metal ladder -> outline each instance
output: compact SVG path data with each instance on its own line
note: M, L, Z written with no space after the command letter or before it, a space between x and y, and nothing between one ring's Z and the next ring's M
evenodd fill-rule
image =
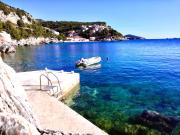
M61 94L62 90L60 82L57 76L52 72L48 71L48 73L47 71L45 75L44 73L40 75L40 90L44 90L42 88L42 77L45 77L48 81L48 86L45 87L46 90L48 90L48 92L51 96L58 97L60 93L61 95L62 93ZM53 75L56 79L58 83L58 86L53 85L53 83L51 79L50 80L49 75ZM56 90L57 91L54 90L55 88Z

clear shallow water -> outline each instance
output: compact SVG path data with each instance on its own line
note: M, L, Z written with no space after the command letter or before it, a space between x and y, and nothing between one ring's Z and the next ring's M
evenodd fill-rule
M180 116L180 40L175 39L173 40L147 40L133 41L111 42L76 43L50 44L45 46L25 47L21 47L17 49L18 53L4 56L4 60L18 71L24 71L42 69L46 67L50 69L72 71L79 72L81 75L81 85L79 93L73 99L74 104L71 105L71 107L102 128L108 130L115 126L114 123L123 122L128 123L129 116L133 116L140 113L144 110L152 110L157 111L163 114L178 117ZM92 70L84 70L76 69L74 66L75 61L83 57L91 57L93 56L101 56L103 60L101 64L101 68ZM110 60L106 60L107 56Z

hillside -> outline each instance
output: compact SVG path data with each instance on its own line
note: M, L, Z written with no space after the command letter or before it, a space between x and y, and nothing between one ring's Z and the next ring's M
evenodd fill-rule
M144 37L136 36L137 35L127 34L129 35L125 35L124 38L128 40L136 40L141 39L139 40L146 39Z
M62 34L66 37L70 37L68 38L70 39L74 37L81 37L86 39L99 41L104 40L119 40L123 38L123 35L112 28L105 23L107 22L75 22L59 21L53 22L55 21L46 21L40 20L40 22L42 25L42 26L50 28L55 30Z
M28 13L23 10L19 9L20 8L15 8L5 4L6 3L0 2L0 31L5 31L11 35L12 39L20 40L21 39L31 37L31 36L36 37L55 37L55 34L50 30L45 28Z
M42 43L58 42L67 41L75 42L94 41L106 41L119 40L124 39L123 35L104 22L89 22L57 21L46 21L39 19L34 19L30 14L23 10L18 8L12 7L0 1L0 52L13 52L16 50L11 46L28 45L38 45Z

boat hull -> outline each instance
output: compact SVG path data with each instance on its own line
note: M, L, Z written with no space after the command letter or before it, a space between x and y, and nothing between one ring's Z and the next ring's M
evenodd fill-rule
M76 67L85 67L93 65L95 65L101 62L101 57L91 57L93 58L86 59L82 59L76 62Z

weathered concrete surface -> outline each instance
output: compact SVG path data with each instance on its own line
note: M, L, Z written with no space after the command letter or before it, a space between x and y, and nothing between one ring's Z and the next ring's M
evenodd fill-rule
M49 77L52 82L52 85L55 86L59 87L58 81L59 79L60 85L60 89L59 97L60 99L69 93L74 88L80 83L80 75L78 73L70 72L52 71L50 71L58 77L58 80L57 79L56 77L51 74L49 74ZM21 85L24 86L25 90L31 90L33 89L40 90L40 77L43 73L44 74L46 75L48 71L42 70L41 71L37 71L25 72L17 73L17 77L20 81ZM42 84L43 86L47 86L48 82L47 83L47 78L43 77L42 78Z
M57 131L60 130L64 132L64 133L81 134L103 135L107 135L107 133L106 133L97 127L81 116L77 113L61 102L57 100L57 99L50 96L45 92L41 91L35 91L26 91L30 102L33 108L33 110L36 114L40 122L41 127L45 129L47 128L53 130Z
M81 116L70 108L61 102L56 98L49 96L49 94L44 90L40 90L40 78L41 74L47 74L47 71L43 70L41 71L36 71L17 73L17 77L20 81L22 86L26 89L26 92L28 96L29 101L40 123L42 129L50 129L56 131L62 131L66 134L70 133L75 134L85 134L102 135L106 135L106 133ZM61 95L61 99L66 96L78 85L80 81L80 77L78 73L68 72L52 71L58 78L60 82L62 90ZM49 77L52 82L52 84L58 86L57 78L52 75L49 75ZM46 78L42 78L42 82L43 86L47 85L47 80Z

